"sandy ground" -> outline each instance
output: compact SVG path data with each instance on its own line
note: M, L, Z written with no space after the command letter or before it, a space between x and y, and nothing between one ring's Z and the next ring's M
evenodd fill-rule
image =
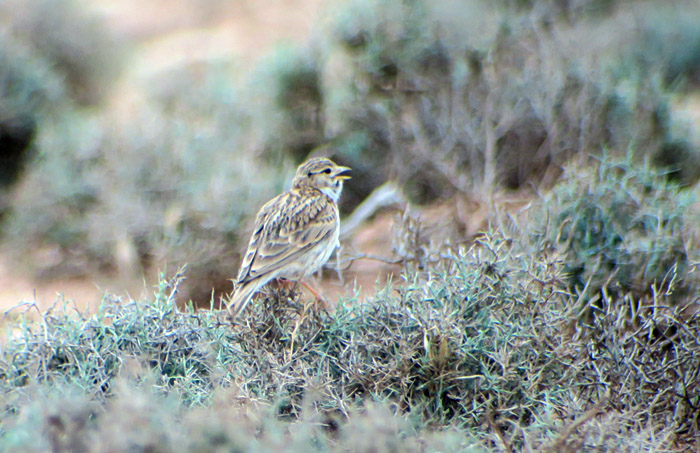
M45 310L57 302L68 301L73 301L79 309L88 308L92 310L98 306L105 292L122 296L141 297L153 291L143 282L120 282L116 280L107 280L99 281L87 278L73 278L48 281L38 281L19 272L5 256L0 256L0 319L6 311L9 315L23 310L22 306L28 304L36 304L41 310Z

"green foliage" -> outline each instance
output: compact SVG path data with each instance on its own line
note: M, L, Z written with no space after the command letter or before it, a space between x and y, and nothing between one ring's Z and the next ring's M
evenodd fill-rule
M562 255L566 265L570 290L581 294L583 300L604 294L615 300L629 296L634 300L656 298L661 293L667 293L667 301L684 301L697 287L695 268L697 252L693 245L697 240L698 213L693 209L697 202L693 191L682 191L662 174L647 167L606 158L596 167L572 166L565 177L540 204L532 219L534 224Z
M302 50L291 47L279 47L258 68L251 88L255 93L256 98L268 102L260 112L264 117L260 122L264 130L261 132L263 143L268 153L278 154L289 152L297 162L304 160L311 150L322 144L324 140L321 119L321 106L322 100L320 74L317 58L312 50ZM272 120L276 117L276 124ZM276 115L271 117L273 111Z
M66 127L65 117L74 117L75 101L84 104L95 104L102 98L117 75L118 64L117 47L97 19L85 13L71 1L51 1L37 0L25 1L5 0L0 3L0 16L4 19L0 25L0 215L5 215L15 204L9 189L20 179L25 169L31 167L33 158L42 153L37 144L45 129ZM58 134L72 134L67 129ZM72 195L67 192L64 197L70 199ZM81 158L68 156L72 160Z
M6 33L0 33L0 81L1 117L3 121L30 115L35 119L41 113L48 113L54 105L64 102L64 88L59 77L45 61L32 54L29 48Z
M197 71L199 84L187 83L186 95L174 96L184 88L177 84L192 75L183 73L154 92L154 107L128 119L109 114L98 115L65 107L50 121L42 121L35 140L36 152L28 167L26 176L8 199L10 207L2 225L3 237L10 244L15 259L31 268L38 277L74 276L99 272L131 278L147 275L166 261L177 266L188 264L188 279L181 289L181 298L208 303L213 289L226 292L231 289L230 278L236 272L239 237L246 236L245 226L263 202L282 190L287 181L276 175L292 172L281 162L266 164L253 155L246 132L250 129L250 115L244 110L229 67L213 65Z
M37 153L31 161L33 165L13 193L13 208L8 215L3 226L4 237L11 240L17 247L18 257L31 258L26 254L32 247L53 244L74 258L71 269L64 269L66 275L72 273L84 260L84 256L73 246L87 243L87 227L85 223L85 215L94 204L97 190L86 178L94 158L94 145L96 140L94 124L79 115L64 112L64 116L57 122L46 122L36 140ZM37 262L37 268L45 270L54 266L53 262ZM52 152L43 153L48 147Z
M627 46L628 57L631 61L622 62L621 66L647 67L660 73L666 85L678 88L697 88L700 83L700 31L697 26L697 17L693 14L688 14L688 8L694 7L689 2L673 2L656 9L654 17L645 17L638 26L638 30L635 34L636 39L630 42Z
M106 411L86 424L88 430L100 430L122 418L120 412L146 413L147 442L182 442L178 430L163 429L172 415L159 412L160 398L175 398L167 412L199 414L202 418L185 442L235 444L253 441L247 430L219 420L220 398L226 394L225 410L233 420L248 419L244 426L267 434L253 442L279 442L280 438L298 440L301 445L336 445L361 451L365 442L384 444L389 452L398 441L412 446L413 436L447 443L453 449L510 447L537 449L615 448L628 442L641 448L665 448L697 437L697 405L700 400L700 383L695 376L700 368L700 315L689 305L673 306L671 289L657 293L653 302L628 296L628 304L620 304L606 296L596 305L596 318L581 324L583 313L566 289L566 262L544 242L530 243L531 238L488 233L468 250L454 250L428 272L407 272L395 291L388 287L366 302L344 301L332 314L316 310L296 293L278 289L250 307L234 327L219 311L177 311L175 297L180 276L161 282L153 300L127 301L106 297L97 315L73 314L57 308L31 323L23 317L8 330L13 336L3 345L0 372L5 424L4 441L17 438L28 427L19 423L16 414L25 414L31 389L73 388ZM123 396L116 377L133 381L158 395L141 410L119 408L144 396ZM462 434L431 435L452 427L461 429ZM269 408L266 416L250 416L254 408ZM595 430L601 414L607 418L609 426Z
M54 394L27 407L21 417L15 420L0 439L0 448L21 452L48 451L113 451L188 452L269 451L306 452L310 451L333 452L365 452L370 448L377 452L407 451L480 452L486 450L478 441L457 430L430 431L417 429L383 406L368 406L365 411L355 410L347 420L337 424L331 431L316 412L309 411L304 418L292 423L280 422L271 407L236 403L236 397L230 392L218 392L214 405L204 408L190 408L179 406L174 398L164 397L148 390L144 385L121 381L117 395L102 408L86 398L75 395L58 396Z

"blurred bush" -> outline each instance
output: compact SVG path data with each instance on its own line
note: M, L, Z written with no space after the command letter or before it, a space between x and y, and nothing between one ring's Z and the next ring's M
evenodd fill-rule
M33 153L33 142L39 123L56 112L67 101L61 79L44 60L35 57L28 49L5 32L0 29L0 215L4 214L9 204L7 190L19 179L22 172Z
M266 200L283 190L292 169L283 162L267 165L251 149L245 134L250 123L250 113L242 109L229 67L214 65L182 72L153 91L152 107L126 119L114 113L95 114L77 109L64 109L58 119L43 122L35 141L37 150L26 176L12 193L12 207L3 224L4 235L16 259L32 268L37 276L47 278L88 274L98 272L136 279L168 264L177 267L188 263L188 282L181 287L181 298L209 303L213 287L217 293L231 290L230 278L235 275L239 258L237 244L247 242L246 224Z
M251 113L258 116L252 123L260 128L252 133L269 159L288 152L297 162L304 160L312 150L324 143L323 126L321 115L322 99L319 58L313 49L301 49L291 46L278 46L256 68L247 87L249 99L255 100L256 106Z
M626 65L641 67L645 67L660 74L665 84L676 89L696 89L700 87L700 29L697 25L697 5L689 2L676 2L656 7L654 16L642 18L637 25L636 39L626 44L629 62L621 62L622 68Z
M75 119L46 138L45 150L25 180L15 192L16 209L9 215L5 225L5 235L15 246L14 252L37 269L40 276L81 275L97 271L136 278L166 264L178 267L187 263L189 279L181 295L185 301L190 298L207 303L214 287L218 292L231 290L230 277L235 274L238 260L236 244L247 240L245 221L251 218L262 203L281 189L284 183L269 166L263 165L243 149L239 128L231 126L232 117L221 107L218 114L210 111L207 118L197 117L195 112L148 112L123 124Z
M556 2L560 10L547 1L466 3L384 0L355 0L335 6L319 34L304 47L281 47L262 61L245 82L231 62L212 62L159 73L147 87L143 115L125 120L112 113L69 107L51 124L36 126L36 155L27 176L12 196L3 229L19 255L46 277L99 271L135 275L169 264L189 264L189 280L182 296L207 301L212 288L228 289L247 236L245 227L263 201L284 189L293 164L321 151L354 169L352 182L346 187L341 208L347 214L373 189L389 179L397 179L412 201L427 202L465 193L483 202L494 190L552 186L561 175L562 167L574 156L588 156L606 148L616 155L631 150L666 170L669 176L688 186L699 176L698 150L670 108L672 84L664 77L667 57L651 68L640 56L647 47L662 55L680 54L688 41L661 31L677 16L697 17L699 9L666 8L663 24L655 22L654 9L631 2ZM2 8L15 7L16 23L24 26L10 29L43 65L64 76L69 93L77 86L98 86L82 103L97 102L110 83L113 67L101 61L104 55L112 59L114 48L89 17L72 11L72 2L60 2L62 13L50 18L39 13L43 0L7 3ZM98 35L75 44L72 37L52 37L69 27ZM644 31L636 31L629 19L645 18ZM12 111L35 111L28 97L17 96L27 106ZM19 76L29 87L33 78L26 69Z
M4 436L0 438L0 448L24 452L55 451L88 452L96 451L131 452L137 451L186 453L195 452L282 451L296 453L315 451L331 452L402 451L414 453L426 451L458 452L485 451L481 442L456 429L435 430L418 429L383 405L372 405L363 410L355 410L347 420L328 427L320 416L310 408L303 419L292 423L281 421L277 418L273 407L236 401L235 393L219 391L214 404L200 408L183 407L175 398L164 396L132 381L122 380L120 387L104 408L70 388L43 396L24 409L20 419L8 426ZM147 385L153 379L145 379Z
M325 136L336 145L336 152L362 175L361 186L366 192L387 176L398 178L413 201L425 202L457 192L488 193L498 187L510 189L555 182L562 164L573 156L596 152L603 145L622 152L632 145L639 155L659 155L669 141L674 141L668 97L646 65L639 63L623 75L607 69L620 59L627 37L618 25L619 17L615 8L598 10L605 25L555 20L533 20L524 5L506 4L504 10L471 2L472 17L455 4L435 5L418 0L409 2L359 0L338 7L324 37L321 69L323 117ZM609 47L602 57L594 42L586 42L591 33L603 32ZM571 8L591 8L607 2L581 2ZM653 24L653 7L639 12ZM676 162L670 154L665 157L670 164L683 167L687 161ZM660 37L666 49L674 48L674 40ZM635 38L640 49L646 47L645 39ZM700 10L693 9L694 18L700 16Z
M76 101L82 104L96 104L109 91L119 69L119 46L105 31L98 19L89 15L71 1L21 1L7 0L0 2L0 111L0 215L4 215L13 203L8 189L21 178L23 169L31 168L33 161L42 159L37 154L44 154L36 143L45 128L56 131L58 140L63 132L58 129L70 125L65 118L75 116ZM75 171L59 177L65 179L75 176ZM73 156L64 156L71 160ZM68 192L66 198L72 198Z
M33 54L49 63L53 70L62 76L70 97L82 105L94 105L102 100L110 93L112 84L119 73L122 56L119 44L114 36L109 33L103 21L73 0L3 0L0 4L0 15L8 19L3 28L18 40L30 47Z
M530 223L561 255L564 261L570 290L581 295L583 301L589 304L591 298L608 297L613 300L644 300L650 303L662 293L666 294L665 299L675 303L685 302L698 288L696 263L698 256L697 248L699 213L697 209L697 198L694 190L683 190L667 180L666 175L647 166L634 165L631 160L619 161L605 158L596 166L573 165L568 168L564 178L551 192L541 200L531 216Z

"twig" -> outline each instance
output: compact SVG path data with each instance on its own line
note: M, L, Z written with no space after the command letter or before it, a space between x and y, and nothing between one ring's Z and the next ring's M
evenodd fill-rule
M394 258L394 259L378 255L363 253L359 253L350 257L342 259L341 263L345 264L347 262L351 263L359 259L365 259L377 261L382 262L388 264L399 264L404 260L401 258Z
M604 398L586 412L579 418L562 429L558 437L548 445L543 446L542 451L551 451L556 452L563 451L563 448L568 439L574 431L594 417L601 413L602 408L608 399Z
M400 264L405 260L402 258L396 258L394 259L377 255L362 253L357 253L357 254L337 260L334 266L325 266L334 270L338 273L340 281L344 281L341 271L348 269L355 261L364 259L377 261L391 265Z
M495 422L493 415L493 409L490 407L488 407L485 414L486 416L486 421L488 425L496 434L499 439L503 445L505 451L511 453L514 451L511 444L505 436L503 432L499 426Z
M382 208L399 203L403 203L405 200L397 184L393 181L389 181L375 189L353 212L342 224L340 236L344 238L350 235L356 228Z

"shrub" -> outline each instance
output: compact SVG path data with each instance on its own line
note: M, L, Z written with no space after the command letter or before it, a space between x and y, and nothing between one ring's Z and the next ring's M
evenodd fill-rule
M429 201L458 192L487 194L497 187L510 189L555 182L560 166L573 156L596 152L602 145L618 151L634 146L638 153L656 155L665 142L674 141L667 96L646 71L647 65L632 65L625 75L608 69L621 59L623 35L615 14L601 16L602 24L535 21L519 7L509 12L472 5L474 17L450 7L433 5L419 0L410 2L388 1L379 2L357 1L335 13L328 29L322 70L325 134L337 144L338 153L363 175L363 186L370 189L387 174L399 180L413 201ZM591 34L606 36L609 50L599 51L594 42L588 45ZM651 18L652 10L644 10Z
M53 115L60 105L67 103L63 85L59 77L46 62L33 55L27 48L7 34L0 30L0 216L4 214L9 204L8 189L18 181L34 150L33 141L42 120Z
M72 0L5 0L0 5L0 13L9 19L9 31L18 40L31 48L31 52L46 61L59 74L63 77L71 97L81 105L92 105L101 101L108 92L119 71L121 56L118 44L114 36L110 35L105 26L95 15L89 13Z
M565 261L570 290L579 293L584 301L607 294L612 300L630 299L651 301L661 293L667 293L666 300L681 303L698 287L695 275L697 222L693 190L683 191L674 183L668 181L663 173L631 162L605 158L596 166L571 165L564 179L540 202L532 217L532 222L544 237L561 253Z
M233 404L231 392L219 392L213 405L206 408L183 408L176 399L162 396L149 390L145 385L123 380L120 384L118 393L102 408L83 396L72 394L58 396L54 393L43 399L38 398L24 409L23 414L11 423L0 438L0 447L24 452L43 451L118 451L190 452L225 451L278 451L301 452L316 451L339 452L363 452L370 446L376 451L442 451L447 452L484 451L483 446L465 433L454 430L431 431L418 429L383 406L371 406L364 410L354 410L348 420L338 424L331 432L318 418L318 414L309 409L304 418L292 423L281 422L276 416L272 407Z
M5 225L6 238L15 244L15 253L34 265L40 276L88 274L96 270L131 277L148 274L165 262L179 266L188 263L189 281L183 288L183 296L208 304L213 286L220 290L231 290L229 279L235 274L238 250L236 246L245 224L265 200L282 189L283 181L271 175L273 169L241 150L244 146L239 130L227 123L236 119L227 105L201 118L194 113L177 110L170 113L153 111L124 124L90 120L80 116L69 119L60 130L51 130L39 138L41 153L27 179L16 191L13 210ZM54 260L41 262L35 252L51 249Z
M322 125L322 99L319 58L313 49L298 48L291 46L279 46L258 65L247 85L248 95L255 103L255 107L251 109L254 128L253 137L263 153L273 159L288 152L297 163L303 161L313 149L323 144L325 140Z
M622 62L621 66L647 67L661 74L663 82L668 86L676 88L697 88L700 81L700 31L696 25L697 21L697 13L696 8L682 2L670 2L669 4L656 8L654 16L642 18L634 35L635 39L630 41L626 47L626 54L630 61Z
M95 18L80 10L70 1L51 2L40 0L26 1L0 1L0 14L4 19L0 29L0 217L17 206L10 191L12 185L20 181L25 169L30 171L34 161L45 157L39 142L46 143L45 135L57 132L56 140L62 140L61 135L71 135L74 131L56 129L68 127L66 118L76 116L74 100L87 105L98 102L116 76L118 67L117 47ZM55 186L61 185L70 191L61 196L65 200L73 200L73 191L63 184L66 178L76 177L77 170L58 176L60 180ZM71 160L81 160L82 156L67 156L60 149L57 153ZM62 208L64 212L73 209L71 201L67 201ZM48 158L61 169L67 167L59 161ZM79 149L85 149L79 142L73 144ZM44 184L55 185L50 180Z
M45 122L35 141L37 150L23 179L13 191L11 208L3 223L3 238L11 244L9 250L20 263L28 264L37 270L37 275L49 275L60 270L62 276L84 272L84 267L88 264L84 248L87 244L88 230L85 220L88 211L94 207L97 192L97 188L86 179L96 157L95 144L99 139L93 123L75 112L65 112L57 122ZM45 253L47 246L56 248L60 253Z
M345 300L332 314L313 309L299 294L279 289L251 306L235 327L218 312L176 310L177 279L162 282L153 300L127 301L106 297L97 315L76 315L55 309L35 323L18 324L3 349L0 381L7 421L26 411L24 396L31 386L73 386L99 405L118 397L116 376L130 376L183 407L216 407L216 395L229 391L225 406L243 408L270 407L284 430L303 433L305 419L325 428L312 432L313 443L339 435L342 440L364 425L353 425L355 406L364 414L375 403L392 408L387 427L389 445L410 426L429 438L428 429L441 430L456 426L466 434L452 439L459 444L520 448L601 448L632 443L666 448L696 439L700 382L695 375L700 367L700 316L689 304L671 305L670 291L658 292L654 303L643 303L629 316L637 301L628 295L629 304L620 304L605 296L596 307L596 317L587 321L565 288L565 262L543 243L530 244L530 237L509 236L486 234L470 250L457 250L427 271L406 273L402 285L381 290L365 304ZM202 434L233 443L237 431L205 418L200 424L213 429ZM158 420L147 435L168 440L172 433L161 434L163 423ZM613 431L593 429L607 419Z

